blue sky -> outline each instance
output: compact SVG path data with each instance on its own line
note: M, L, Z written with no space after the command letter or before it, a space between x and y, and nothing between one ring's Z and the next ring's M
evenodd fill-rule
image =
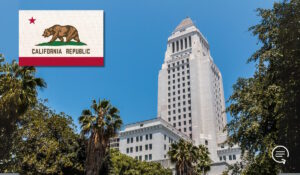
M0 2L1 33L0 53L4 54L8 62L18 58L18 9L37 9L71 9L103 9L105 13L105 67L49 67L38 68L37 76L44 78L49 87L39 92L39 97L49 99L48 105L58 112L64 112L72 116L75 122L78 123L77 119L83 109L89 108L92 99L106 98L110 100L112 104L119 108L124 124L137 121L156 117L157 109L157 83L158 73L163 62L168 37L182 19L189 16L208 40L211 50L211 55L222 73L226 101L232 92L232 86L239 77L248 77L252 75L254 70L254 64L245 64L248 57L258 48L257 39L248 32L249 27L259 22L259 18L255 12L255 8L271 8L274 1L266 0L229 0L225 1L215 0L206 1L202 0L111 0L104 1L95 0L8 0Z

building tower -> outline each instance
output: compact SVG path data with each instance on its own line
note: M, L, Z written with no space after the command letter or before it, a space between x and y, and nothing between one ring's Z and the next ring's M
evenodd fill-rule
M190 18L186 18L179 24L168 39L164 62L159 73L158 88L158 117L163 119L172 125L177 129L191 138L196 145L202 144L207 146L210 152L211 158L215 163L219 160L217 150L225 140L227 135L223 130L227 123L225 111L225 107L222 77L218 67L215 65L211 56L208 42L202 34L196 27Z

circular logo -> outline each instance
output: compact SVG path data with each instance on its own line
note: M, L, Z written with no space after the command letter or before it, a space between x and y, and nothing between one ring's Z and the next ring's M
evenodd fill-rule
M272 154L272 158L275 162L285 164L287 160L288 156L289 158L289 153L288 149L285 146L279 145L277 146L274 148L273 147Z

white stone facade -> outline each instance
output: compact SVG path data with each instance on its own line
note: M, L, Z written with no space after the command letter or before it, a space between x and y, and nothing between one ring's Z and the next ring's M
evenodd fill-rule
M240 156L241 152L239 146L229 147L224 143L227 138L227 132L223 130L227 123L223 88L222 76L217 66L215 65L211 56L208 42L194 24L190 18L185 18L177 27L168 39L164 62L159 73L158 80L158 108L157 119L149 120L127 125L124 130L120 132L119 137L120 137L119 148L121 152L140 160L153 161L161 162L166 167L172 168L175 166L170 163L167 154L171 143L181 138L192 142L196 145L202 144L207 146L210 153L210 157L213 161L211 171L207 174L222 174L228 164L232 164L240 160Z
M190 138L177 130L167 122L160 118L155 118L155 119L143 121L127 125L126 125L124 130L119 133L120 143L119 141L120 146L119 148L120 152L128 155L139 160L146 161L159 161L168 160L167 151L168 153L171 143L178 141L180 139L184 139L191 142L193 141Z

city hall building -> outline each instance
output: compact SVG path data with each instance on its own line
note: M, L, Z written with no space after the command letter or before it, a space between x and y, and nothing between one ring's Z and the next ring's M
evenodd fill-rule
M197 145L201 144L206 146L209 150L212 163L210 172L207 174L217 175L222 173L229 164L232 164L240 160L241 149L237 146L230 147L224 143L227 138L227 132L223 130L227 123L224 98L222 76L218 68L211 57L209 45L206 39L193 23L190 18L186 18L177 26L168 39L165 58L158 76L158 105L157 118L126 125L124 130L120 131L117 144L120 152L142 161L155 161L159 162L165 167L174 169L174 165L172 165L167 154L171 143L183 139Z

